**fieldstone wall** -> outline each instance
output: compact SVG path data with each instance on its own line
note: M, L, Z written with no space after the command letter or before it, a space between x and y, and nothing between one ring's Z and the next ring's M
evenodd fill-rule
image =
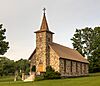
M50 65L54 70L59 72L59 57L51 47L50 48Z
M32 67L35 66L36 66L36 52L32 57L30 61L30 74L32 71Z
M66 67L65 71L66 69L65 74L66 76L70 76L71 74L71 66L70 68L71 64L71 61L67 60L66 61Z
M32 62L30 62L32 66L36 65L36 53L32 56L31 61Z
M64 59L60 59L60 72L63 77L65 73L64 72Z
M88 67L89 68L88 66L90 65L86 64L85 65L85 72L86 76L89 72L88 69L89 71Z
M70 75L74 76L78 75L76 73L76 62L74 61L72 61L72 74Z
M80 75L81 75L81 63L79 61L77 64L77 76Z
M62 76L70 77L73 76L83 76L88 74L88 64L80 62L68 60L66 59L62 59L61 57L60 61L60 65L59 63L60 68L61 69L59 69ZM66 61L66 62L65 63L65 61Z
M86 64L82 63L82 75L86 74L85 73L85 69L84 65Z
M42 68L45 73L46 69L46 51L47 53L46 48L46 32L41 32L43 33L36 33L36 72L40 72L39 69L40 67L39 66L40 64L44 66L41 66L44 68Z
M46 38L47 44L54 42L53 41L53 34L49 33L46 33L46 36L47 40Z
M46 72L46 66L50 65L50 52L49 43L53 42L52 41L52 33L50 33L45 31L43 32L36 33L36 72L41 72L39 68L43 69L42 72ZM44 68L41 68L42 66ZM40 66L41 64L41 67Z

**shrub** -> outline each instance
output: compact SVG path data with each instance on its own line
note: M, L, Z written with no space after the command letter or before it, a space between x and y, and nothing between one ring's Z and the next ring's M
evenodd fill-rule
M35 81L37 81L49 79L60 79L61 78L61 74L59 72L55 72L55 71L51 66L47 66L46 68L46 72L45 73L35 77Z
M60 79L61 77L60 73L56 72L55 71L51 66L47 66L46 71L46 73L44 75L44 79Z
M44 76L40 75L41 76L36 76L35 79L35 81L39 81L44 80Z

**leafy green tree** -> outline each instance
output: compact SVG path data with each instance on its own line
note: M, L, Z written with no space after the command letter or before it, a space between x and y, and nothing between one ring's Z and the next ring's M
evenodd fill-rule
M15 69L14 61L12 60L7 59L9 58L4 57L0 57L0 74L1 76L6 75L14 75Z
M7 61L6 61L4 66L3 67L3 74L6 75L14 75L15 71L15 67L14 62L15 61L9 60Z
M18 61L14 62L14 61L9 59L5 57L0 57L0 76L7 75L14 75L17 70L20 76L21 76L23 72L26 74L28 74L30 70L30 65L28 60L24 60L22 59Z
M5 35L6 29L3 29L2 26L4 25L0 24L0 55L4 55L7 51L9 49L8 44L9 46L9 43L5 41L6 37Z
M74 48L75 49L81 54L84 56L88 57L91 56L92 48L91 50L92 46L93 34L93 29L91 28L86 27L85 29L78 29L80 30L76 29L76 31L72 39L70 39L74 42L72 43Z
M93 50L91 54L92 54L89 59L90 63L90 71L93 72L100 72L100 27L96 27L94 28L93 37L92 46L92 50Z
M16 71L17 69L19 73L23 73L28 74L30 69L30 65L29 61L24 59L19 59L21 60L16 61Z
M100 27L95 27L94 29L86 27L87 28L81 29L76 29L76 31L72 39L70 39L74 42L72 43L75 50L76 49L79 53L88 58L88 59L90 63L89 67L90 71L91 72L95 72L100 71L100 65L99 67L100 63Z

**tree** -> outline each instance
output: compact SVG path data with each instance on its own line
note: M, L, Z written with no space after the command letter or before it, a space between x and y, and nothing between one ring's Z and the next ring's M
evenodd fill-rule
M14 75L17 71L21 77L22 73L28 74L30 70L30 65L28 60L25 60L21 59L18 61L14 62L14 61L9 59L5 57L0 57L0 76L7 75Z
M9 60L5 62L3 66L3 74L6 75L14 75L15 71L15 67L14 62L13 60Z
M72 43L74 48L75 49L81 54L84 56L88 57L91 56L92 48L91 50L92 46L92 42L93 38L92 40L93 36L93 29L91 28L86 27L85 29L76 29L76 31L72 39L70 39L74 42Z
M30 65L29 61L24 59L19 59L21 60L16 61L16 71L17 69L19 73L23 73L28 74L30 70Z
M92 54L90 58L89 57L90 64L90 68L91 72L100 72L100 27L96 27L94 28L93 37L92 46L92 50L93 50L91 54Z
M15 69L14 61L9 59L5 57L0 57L0 76L7 75L14 75Z
M6 29L3 29L2 26L4 25L0 24L0 55L4 55L7 51L9 48L8 46L9 44L10 43L5 41L6 37L5 35Z
M75 50L76 49L79 53L88 58L88 59L90 63L89 68L90 68L90 72L96 72L97 70L100 71L99 68L100 70L100 66L98 66L100 63L100 27L95 27L94 29L86 27L87 28L81 29L76 29L76 31L72 39L70 39L74 42L72 43Z

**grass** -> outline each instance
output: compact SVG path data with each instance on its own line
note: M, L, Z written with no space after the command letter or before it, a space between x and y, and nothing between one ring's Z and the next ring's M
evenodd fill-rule
M87 77L72 78L63 79L55 80L46 80L42 81L30 82L25 82L19 81L15 82L13 81L13 77L6 77L0 78L0 86L100 86L100 73L93 73L95 74L91 74Z

